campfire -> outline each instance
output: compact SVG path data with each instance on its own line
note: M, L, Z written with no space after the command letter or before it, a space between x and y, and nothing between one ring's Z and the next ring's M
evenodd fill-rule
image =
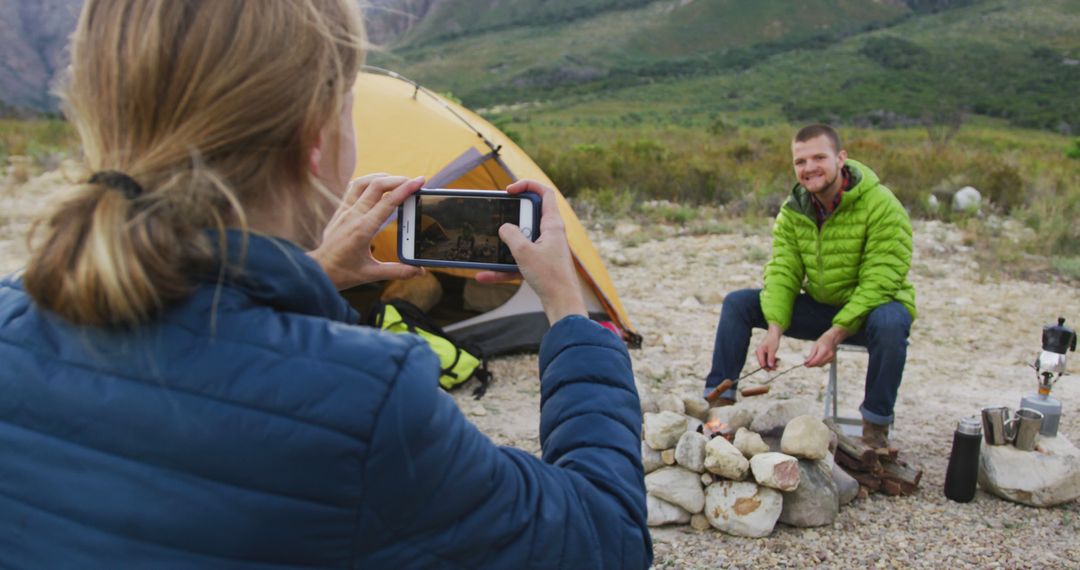
M728 425L718 420L714 419L703 423L697 427L697 432L702 434L709 439L717 437L723 437L731 441L734 437L735 430L730 429Z
M915 491L922 471L903 463L895 450L872 450L859 440L845 437L817 416L815 403L790 400L780 401L754 411L746 405L711 407L701 396L681 398L669 394L656 401L657 410L644 413L642 455L648 499L649 525L688 524L699 530L714 528L736 536L761 537L770 535L777 522L800 527L832 525L841 506L867 493L907 494Z

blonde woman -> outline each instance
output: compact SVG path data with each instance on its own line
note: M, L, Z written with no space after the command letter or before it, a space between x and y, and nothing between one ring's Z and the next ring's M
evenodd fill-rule
M644 568L652 561L639 450L640 417L628 354L615 337L587 319L552 192L528 181L509 188L543 193L543 238L532 244L506 226L503 235L552 321L540 354L542 460L515 449L497 447L467 422L437 384L438 360L417 337L387 335L364 327L336 291L362 282L411 276L417 269L373 261L368 245L375 230L422 180L376 175L347 184L354 165L350 88L361 61L361 27L354 0L87 0L72 41L72 66L64 97L68 116L81 136L88 172L33 233L34 250L25 272L0 280L0 568L247 568L336 567Z

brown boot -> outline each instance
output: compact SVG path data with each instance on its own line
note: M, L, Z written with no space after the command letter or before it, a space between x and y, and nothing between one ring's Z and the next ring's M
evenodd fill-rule
M881 425L872 423L864 420L862 424L862 439L865 444L874 449L882 449L888 447L888 439L889 425Z
M726 398L722 397L718 397L710 402L710 408L729 406L734 405L736 401Z

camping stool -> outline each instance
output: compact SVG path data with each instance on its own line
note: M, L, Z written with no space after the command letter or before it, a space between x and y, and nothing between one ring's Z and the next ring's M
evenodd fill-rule
M829 378L824 398L824 418L831 419L844 435L859 437L862 433L862 417L839 417L838 410L837 362L840 352L868 352L866 348L858 345L841 343L837 348L836 354L830 364L829 371Z

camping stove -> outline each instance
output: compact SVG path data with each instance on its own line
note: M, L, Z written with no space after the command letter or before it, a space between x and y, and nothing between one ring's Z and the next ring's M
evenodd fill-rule
M1044 325L1042 339L1042 351L1034 363L1038 380L1038 393L1024 396L1020 404L1020 408L1031 408L1042 412L1044 416L1040 434L1049 437L1056 437L1060 421L1062 406L1060 401L1050 396L1051 389L1058 378L1066 373L1066 351L1076 351L1077 336L1074 330L1064 326L1065 318L1059 318L1056 325Z

